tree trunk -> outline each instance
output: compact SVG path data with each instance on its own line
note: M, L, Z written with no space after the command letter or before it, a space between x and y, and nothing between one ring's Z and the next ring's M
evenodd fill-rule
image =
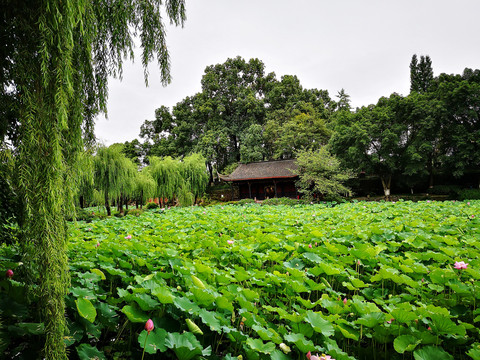
M207 162L207 167L210 175L209 180L209 184L212 184L213 182L213 167L210 162Z
M105 194L105 207L107 211L107 215L110 216L111 216L111 209L109 201L108 196L109 195Z
M128 199L125 195L124 200L125 206L125 210L128 210Z
M390 192L391 188L391 175L387 175L385 176L381 176L381 178L384 194L386 199L389 199L391 194Z
M81 209L85 208L84 207L84 198L82 194L79 198L80 206Z

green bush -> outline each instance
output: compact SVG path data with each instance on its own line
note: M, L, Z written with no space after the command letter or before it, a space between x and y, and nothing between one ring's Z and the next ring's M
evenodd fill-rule
M154 209L158 208L160 206L154 202L148 202L145 207L147 210Z
M286 205L290 206L299 204L301 202L297 199L294 199L286 197L281 197L279 198L273 198L265 199L262 203L262 204L269 205Z
M458 199L461 200L480 200L480 189L465 189L458 192Z
M428 189L428 193L432 195L448 195L452 197L457 197L459 192L461 191L461 187L454 185L437 185L439 186L435 186L432 188Z
M144 213L144 210L142 209L138 209L134 208L136 209L131 209L125 212L125 215L133 216L137 216L137 217Z
M233 202L233 204L240 205L250 204L255 203L255 200L249 198L247 199L242 199L236 202Z

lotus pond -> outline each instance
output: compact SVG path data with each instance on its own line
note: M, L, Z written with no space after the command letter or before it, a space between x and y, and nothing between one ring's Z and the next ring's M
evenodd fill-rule
M71 224L70 239L71 290L67 300L70 334L66 339L72 358L89 359L195 359L306 359L306 353L331 356L335 360L352 359L480 359L480 311L477 307L480 295L480 202L402 202L358 203L281 206L250 205L179 208L149 211L137 217L131 216ZM27 322L11 323L11 313L4 313L13 333L33 337L41 333L41 325ZM11 303L15 302L15 291L23 285L17 276L3 286L9 293ZM15 257L11 249L2 248L2 259ZM153 330L147 332L144 328L149 319L153 320Z

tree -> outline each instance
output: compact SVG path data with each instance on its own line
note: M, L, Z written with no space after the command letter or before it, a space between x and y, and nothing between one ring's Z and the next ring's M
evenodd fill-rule
M240 161L245 163L264 160L266 153L264 146L263 130L261 124L252 124L241 136L241 141L242 145L240 151Z
M154 157L149 158L150 166L150 173L156 183L156 196L159 197L162 205L163 206L165 199L174 199L175 195L182 184L183 180L180 166L180 161L169 157L162 158Z
M351 100L350 99L350 95L347 94L343 88L338 92L337 97L338 98L337 107L338 111L345 111L343 110L349 111L351 110L351 106L350 104Z
M128 192L133 189L133 185L132 181L136 174L136 168L132 161L126 158L122 151L122 143L118 146L114 144L108 148L104 147L99 147L94 158L94 180L96 188L103 196L108 216L111 216L111 209L110 205L112 199L117 199L117 205L122 203L122 197ZM122 211L123 207L118 209Z
M143 208L143 204L151 198L155 197L156 187L156 183L152 176L150 172L150 168L151 167L147 166L137 173L137 175L135 179L134 198L136 202L136 207Z
M277 111L274 118L269 118L265 127L265 138L272 143L268 147L273 149L273 158L289 158L294 157L295 153L300 150L310 149L314 150L319 148L327 143L330 136L330 132L327 128L324 119L321 118L313 106L309 103L300 102L293 107L283 111Z
M93 139L93 119L98 112L106 109L107 81L110 75L120 75L124 57L132 53L134 35L138 35L143 49L142 62L147 77L147 64L154 56L158 58L163 83L169 83L169 61L160 9L163 2L152 0L106 3L48 0L19 6L17 1L7 0L2 3L2 17L0 31L2 35L1 89L9 88L10 104L9 109L13 110L16 121L9 122L7 134L19 129L15 145L18 150L18 180L21 197L24 201L24 221L22 225L26 248L36 261L30 265L32 276L38 274L39 307L45 327L45 344L43 357L56 360L66 358L64 336L66 325L64 313L64 299L69 281L66 252L67 240L65 218L72 205L73 192L70 186L75 154L82 149L82 134L87 141ZM169 20L178 25L183 24L185 17L184 0L168 0L163 3Z
M354 113L340 112L337 117L334 133L329 144L334 154L341 159L344 165L352 169L378 175L381 180L385 196L390 195L392 177L402 169L405 148L404 137L406 126L396 115L395 104L402 98L394 93L390 98L381 98L376 105L371 105L367 107L363 107Z
M296 162L298 166L298 170L299 179L296 184L300 192L310 197L320 197L333 198L346 194L351 195L351 190L344 185L346 181L353 177L353 173L349 170L342 169L341 165L339 160L327 150L325 145L316 150L303 150L298 152L296 158Z
M416 54L414 54L411 61L410 66L411 92L425 93L425 92L429 91L430 87L433 83L434 77L431 60L429 56L421 56L419 62Z
M475 171L480 165L480 70L473 70L466 68L462 75L452 75L442 74L435 80L435 88L433 92L436 98L443 103L445 109L446 115L441 131L442 140L441 149L441 160L446 170L451 173L456 177L460 177L469 171Z
M202 155L197 153L194 153L185 157L181 164L181 169L185 187L193 196L193 203L195 203L197 198L203 195L207 187L209 178L207 174L206 163L206 159Z

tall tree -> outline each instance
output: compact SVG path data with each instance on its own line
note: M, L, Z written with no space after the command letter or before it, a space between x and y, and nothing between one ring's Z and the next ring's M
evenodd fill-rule
M136 169L132 161L126 158L122 152L122 144L114 145L107 147L99 147L94 158L94 180L96 188L103 196L108 216L112 215L110 205L113 199L119 199L127 192L132 189L132 180L136 174Z
M66 251L67 241L65 215L72 206L70 181L75 154L82 148L82 130L87 139L93 139L93 120L98 111L106 109L107 83L109 75L120 75L124 56L133 54L133 36L138 34L143 49L142 60L147 78L147 64L154 56L158 58L163 83L169 83L169 60L165 40L165 33L160 8L164 5L168 19L179 26L185 18L184 0L152 0L117 2L103 2L60 0L35 1L21 4L13 0L4 0L2 4L2 19L0 23L0 34L7 36L2 38L1 89L10 88L15 97L9 108L14 110L18 120L8 127L18 129L17 146L19 152L18 163L18 179L25 212L22 225L25 243L34 259L36 270L31 274L39 274L38 287L40 298L39 306L45 326L45 344L43 357L56 360L66 358L64 339L66 325L64 313L64 299L69 281Z
M434 75L431 60L429 56L421 56L419 63L416 53L412 58L410 65L410 74L411 84L410 88L411 92L425 93L425 92L429 91L434 79Z
M380 177L385 196L390 196L392 178L402 167L403 156L405 149L403 136L406 130L406 125L399 120L394 110L396 102L400 100L400 95L394 94L389 98L381 98L376 105L361 108L356 113L341 112L337 118L335 130L330 142L333 153L349 168L374 174Z

